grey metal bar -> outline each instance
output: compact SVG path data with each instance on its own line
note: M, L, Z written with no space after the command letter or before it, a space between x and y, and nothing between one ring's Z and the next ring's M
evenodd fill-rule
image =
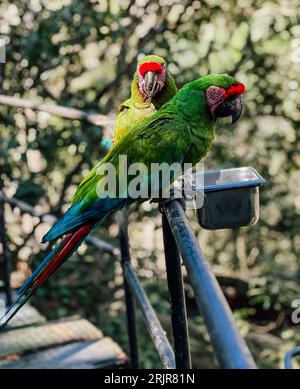
M126 305L127 325L129 341L130 350L130 354L131 368L135 369L139 369L139 360L137 338L136 325L135 304L133 295L129 285L124 274L124 279L125 301ZM119 236L120 240L121 263L124 270L125 263L130 263L130 255L128 239L128 223L124 220L120 226L120 232Z
M10 285L9 268L8 256L8 252L6 236L5 222L4 211L4 201L0 201L0 241L2 244L3 267L4 289L6 297L6 306L10 306L12 302L12 297ZM5 73L5 63L0 63L0 94L3 90L3 84ZM4 189L3 188L3 183L1 173L0 174L0 190Z
M286 369L293 369L293 358L300 355L300 346L298 346L288 351L285 355L284 360L284 364Z
M124 274L128 283L130 286L141 309L148 326L149 331L150 335L159 354L165 368L173 369L176 367L174 354L171 346L166 336L165 332L162 328L160 323L143 289L142 288L138 278L135 273L130 263L126 262L124 265Z
M6 236L5 222L4 211L4 201L0 201L0 241L2 244L3 269L4 288L6 299L6 305L9 306L12 304L12 297L10 283L8 255L8 250ZM3 185L1 175L0 178L0 189L1 191Z
M171 312L172 326L173 330L174 346L176 365L176 369L191 369L191 363L188 328L187 322L186 307L183 282L181 267L181 259L178 252L175 241L166 216L162 213L162 222L165 257L168 285L170 298Z
M174 235L177 246L187 270L189 280L193 288L197 305L201 312L208 330L216 355L221 367L225 368L246 369L256 368L255 363L245 342L240 335L236 327L232 313L219 285L202 253L197 240L189 223L181 204L178 200L173 200L164 205L164 211Z

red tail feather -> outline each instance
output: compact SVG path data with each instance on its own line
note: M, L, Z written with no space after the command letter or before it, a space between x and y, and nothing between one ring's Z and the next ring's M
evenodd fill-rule
M42 270L35 283L33 289L39 288L45 281L51 277L51 276L64 261L72 252L78 243L80 243L91 230L95 224L88 224L85 225L75 232L68 234L64 239L60 248L48 265Z
M77 231L69 234L52 250L40 265L24 284L17 293L17 297L13 304L10 306L0 318L0 330L4 329L7 324L15 315L27 301L35 290L41 286L57 269L62 264L63 264L76 249L92 229L95 224L86 224Z

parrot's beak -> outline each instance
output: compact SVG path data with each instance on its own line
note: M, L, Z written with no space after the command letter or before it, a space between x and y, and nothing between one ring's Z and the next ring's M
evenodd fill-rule
M240 95L235 95L230 98L231 99L226 99L223 103L218 106L215 111L215 115L219 117L223 117L232 116L232 124L236 122L239 118L241 115L243 109L243 105L242 96Z
M160 77L160 74L156 72L149 71L145 74L142 87L144 93L150 100L162 89L163 85L163 83Z

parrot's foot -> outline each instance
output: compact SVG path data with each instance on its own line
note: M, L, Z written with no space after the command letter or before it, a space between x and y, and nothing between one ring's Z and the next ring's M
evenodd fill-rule
M150 203L158 203L160 212L163 213L163 209L165 205L166 205L170 202L176 200L180 202L184 210L186 210L185 199L182 197L175 196L174 193L171 193L169 198L155 198L151 199Z

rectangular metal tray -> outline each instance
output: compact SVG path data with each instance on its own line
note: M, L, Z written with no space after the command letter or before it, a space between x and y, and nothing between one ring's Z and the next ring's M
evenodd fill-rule
M197 210L197 216L199 224L204 228L210 230L228 228L236 228L256 224L259 219L259 188L265 181L253 167L243 167L241 168L224 169L208 171L204 173L204 202L203 207Z

